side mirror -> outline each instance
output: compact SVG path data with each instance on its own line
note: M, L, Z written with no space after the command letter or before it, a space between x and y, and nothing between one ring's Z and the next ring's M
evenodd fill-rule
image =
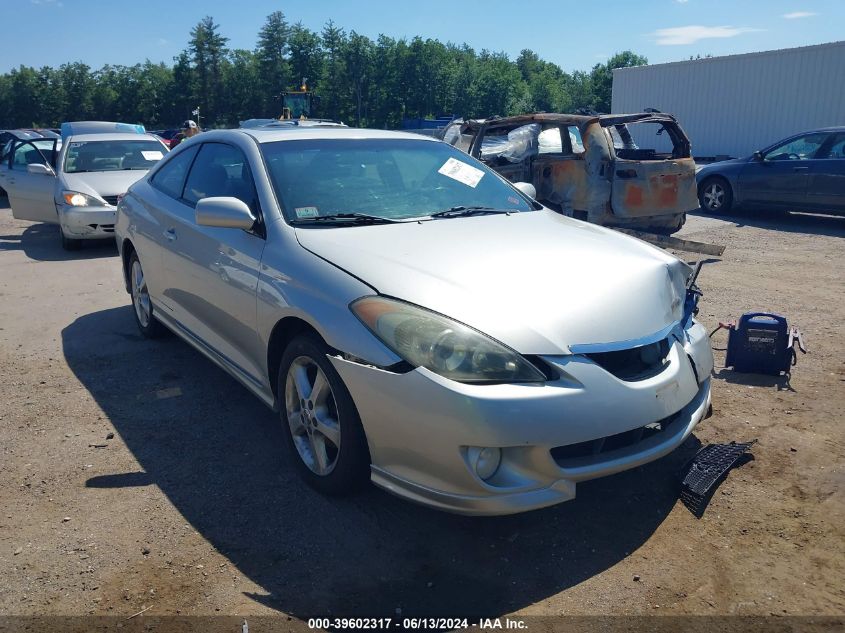
M38 163L32 164L27 164L27 172L31 174L49 176L54 176L55 174L51 168L47 165Z
M208 197L198 201L195 210L195 219L197 224L203 226L249 230L253 227L256 220L249 208L244 202L237 198L231 197Z
M525 182L517 182L512 185L521 192L533 200L536 198L536 189L533 184Z
M757 150L758 151L755 151L753 155L755 159L759 161L763 161L764 157L761 151Z

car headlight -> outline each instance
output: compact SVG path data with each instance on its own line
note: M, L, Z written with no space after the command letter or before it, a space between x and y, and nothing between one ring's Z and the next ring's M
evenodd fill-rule
M385 297L369 296L357 300L350 305L352 312L388 347L407 362L416 367L423 367L446 378L461 382L477 383L494 382L539 382L547 379L542 372L512 349L467 326L441 315L413 305Z
M63 199L66 204L77 207L86 206L103 206L104 202L94 197L83 193L71 191L63 191Z

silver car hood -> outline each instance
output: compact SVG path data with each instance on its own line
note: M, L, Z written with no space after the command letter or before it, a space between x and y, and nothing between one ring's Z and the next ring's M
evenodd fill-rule
M112 196L126 193L130 186L147 174L148 170L121 170L114 171L70 173L62 172L59 181L59 186L63 189L92 195L105 196Z
M574 220L546 210L519 214L479 216L397 224L328 228L296 228L297 239L305 248L369 284L381 294L398 298L443 314L477 329L525 354L567 354L572 346L608 344L642 340L670 327L681 319L689 266L664 251L614 231Z

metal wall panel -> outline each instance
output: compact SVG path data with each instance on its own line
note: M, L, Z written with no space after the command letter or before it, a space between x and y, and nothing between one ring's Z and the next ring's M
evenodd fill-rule
M638 112L649 106L674 114L691 139L694 156L747 155L791 134L815 128L845 124L845 41L829 44L613 70L612 113Z

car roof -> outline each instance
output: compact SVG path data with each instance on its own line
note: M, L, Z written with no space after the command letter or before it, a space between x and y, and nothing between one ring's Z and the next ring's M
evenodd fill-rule
M801 133L808 133L821 132L826 133L845 132L845 126L831 126L833 127L828 127L811 130Z
M321 127L317 126L307 127L293 127L287 128L252 128L226 131L250 136L260 143L270 143L277 141L309 140L320 139L334 140L347 139L404 139L414 141L429 141L440 142L436 139L409 132L395 132L391 130L372 130L364 128L358 128L335 126Z
M158 142L157 138L151 134L119 133L95 133L93 134L81 134L69 136L65 142L112 141L122 141L145 140L150 140Z

